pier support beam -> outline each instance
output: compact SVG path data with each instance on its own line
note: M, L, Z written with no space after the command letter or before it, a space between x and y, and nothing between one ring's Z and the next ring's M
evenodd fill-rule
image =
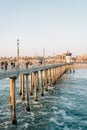
M29 97L28 86L28 74L26 74L26 110L29 111L30 111L29 101Z
M58 68L56 66L56 81L57 83L58 72Z
M30 77L30 95L33 95L33 81L32 80L33 74L31 72Z
M44 73L44 84L46 91L48 91L48 87L47 80L47 70L45 68Z
M37 76L37 72L35 72L34 75L34 101L37 101L37 82L38 84L37 79L38 81Z
M11 106L10 104L11 108L11 112L12 110L12 83L13 85L11 78L10 80L10 100Z
M39 76L38 71L36 75L37 77L37 91L39 91L39 86L38 88L39 84Z
M56 66L54 69L54 84L56 84Z
M49 86L51 86L51 69L47 70L49 71Z
M40 71L40 86L41 92L41 96L44 96L44 92L43 83L43 77L42 79L43 76L42 75L43 71Z
M48 70L46 70L46 91L48 91Z
M69 70L71 74L72 72L71 65L69 65Z
M61 74L60 70L61 71L60 67L57 67L57 80L59 80Z
M73 73L75 73L75 70L74 65L72 65Z
M10 77L10 94L11 98L10 96L11 100L11 104L12 114L12 123L13 125L17 125L16 115L16 111L15 98L15 83L16 77Z
M22 75L20 75L20 86L19 91L19 95L22 95Z
M52 83L54 86L55 82L55 75L54 68L52 68Z
M59 73L59 78L61 78L62 74L62 66L60 66Z
M53 68L51 68L51 72L52 84L53 86Z
M32 87L34 90L34 83L35 77L34 73L32 73Z
M22 73L22 100L26 99L25 98L24 93L24 75Z

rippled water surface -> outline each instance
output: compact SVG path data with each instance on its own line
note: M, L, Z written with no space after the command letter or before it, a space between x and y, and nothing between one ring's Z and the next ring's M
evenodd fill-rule
M45 92L45 96L43 97L40 96L40 94L38 94L38 102L34 102L34 96L30 96L30 107L31 111L30 112L26 112L25 108L26 104L26 101L22 101L20 96L18 95L19 91L19 82L17 79L16 84L16 108L17 122L17 126L15 126L11 125L11 117L9 91L9 79L5 79L0 81L0 130L4 129L11 130L87 130L87 70L85 69L81 69L83 70L76 70L74 74L65 74L57 83L57 84L51 87L49 87L49 91L47 92Z

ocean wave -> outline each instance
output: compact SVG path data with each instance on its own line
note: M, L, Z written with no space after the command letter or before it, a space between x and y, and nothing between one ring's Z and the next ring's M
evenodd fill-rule
M65 125L64 128L64 130L70 130L70 128L67 128L69 127Z
M59 126L63 126L64 124L64 122L59 123L56 119L56 118L51 117L49 120L50 122L54 122L55 124Z
M73 117L67 115L66 111L64 110L59 110L58 114L61 114L64 120L70 120L68 121L73 120L74 120Z

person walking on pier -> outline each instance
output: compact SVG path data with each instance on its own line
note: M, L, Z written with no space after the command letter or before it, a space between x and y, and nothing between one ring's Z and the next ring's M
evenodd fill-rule
M8 63L6 61L4 62L5 70L7 70Z
M4 62L1 62L1 68L3 71L4 67Z

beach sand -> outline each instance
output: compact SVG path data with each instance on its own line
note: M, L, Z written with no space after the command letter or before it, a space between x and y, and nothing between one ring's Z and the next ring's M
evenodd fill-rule
M76 69L86 69L87 67L87 63L74 63L73 68Z

